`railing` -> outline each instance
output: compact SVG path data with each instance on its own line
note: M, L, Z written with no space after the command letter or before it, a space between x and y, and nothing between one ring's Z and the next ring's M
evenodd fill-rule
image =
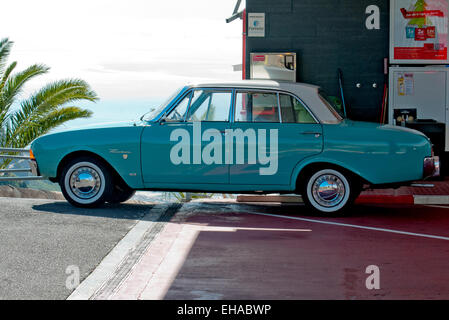
M0 148L0 159L24 160L31 160L29 155L30 149L8 148ZM35 180L42 180L45 179L41 176L19 176L13 177L0 175L0 181L12 181ZM30 168L24 169L0 169L0 174L11 173L19 173L28 172L32 173L31 165ZM23 155L23 153L28 153L28 155ZM12 155L11 153L15 153L17 155Z

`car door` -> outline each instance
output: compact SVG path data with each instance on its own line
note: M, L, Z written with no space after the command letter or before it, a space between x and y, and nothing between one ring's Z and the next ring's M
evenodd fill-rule
M323 146L322 127L300 100L290 94L271 91L251 90L238 90L235 95L235 108L234 120L231 125L234 136L238 132L244 135L246 139L240 139L244 145L245 153L244 163L235 162L230 167L230 183L236 185L290 185L291 175L296 165L305 158L320 153ZM255 149L257 154L257 162L251 156ZM253 131L256 136L257 142L252 137Z
M230 125L229 121L232 98L232 90L206 89L197 88L190 91L164 119L144 129L141 140L142 152L142 172L145 186L150 187L155 184L169 184L169 188L178 188L183 185L216 184L227 184L229 180L229 166L224 163L224 145L222 141L226 130Z

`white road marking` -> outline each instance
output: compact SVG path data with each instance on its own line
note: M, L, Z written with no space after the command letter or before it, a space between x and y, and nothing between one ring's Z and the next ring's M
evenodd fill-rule
M239 227L226 227L204 226L198 226L201 232L202 231L223 232L236 232L240 230L251 231L265 231L278 232L282 231L289 232L310 232L313 230L307 229L290 229L268 228L261 228Z
M350 224L327 221L312 219L288 216L272 214L263 213L247 212L249 214L268 216L287 219L303 221L315 223L347 227L367 230L385 232L397 234L413 236L427 238L443 240L448 240L449 242L449 237L435 235L416 233L398 230L381 228L365 226Z
M429 205L440 205L449 204L449 196L443 195L414 195L414 204Z
M428 207L441 208L445 209L449 209L449 205L425 205Z

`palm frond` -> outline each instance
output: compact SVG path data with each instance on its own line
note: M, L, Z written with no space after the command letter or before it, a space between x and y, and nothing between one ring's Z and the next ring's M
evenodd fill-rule
M5 66L6 66L7 62L13 43L13 42L8 39L8 38L4 38L0 40L0 75L2 74Z
M40 121L48 115L48 113L55 111L59 107L72 102L81 100L96 101L98 98L96 94L85 81L78 79L69 79L51 83L45 86L28 99L23 101L20 109L11 115L10 120L12 127L17 129L13 129L13 134L16 135L20 134L21 129L19 128L30 126ZM0 121L2 119L0 113Z
M5 84L9 77L10 76L17 65L17 62L15 61L9 65L4 72L0 83L0 93L4 87Z
M8 112L12 104L17 97L21 92L24 84L31 79L39 75L47 73L49 69L46 65L36 64L29 67L22 71L10 76L5 83L0 95L0 116Z
M80 100L96 101L98 98L96 94L85 81L78 79L66 79L51 83L45 86L26 100L21 103L22 110L26 112L31 113L35 116L42 114L58 106L75 101Z
M93 112L78 107L70 106L68 107L64 107L54 110L37 120L24 126L18 127L12 122L9 128L9 131L5 132L6 136L9 136L9 141L6 142L8 146L15 148L22 148L26 146L38 137L49 132L52 129L70 120L81 118L86 118L91 116Z

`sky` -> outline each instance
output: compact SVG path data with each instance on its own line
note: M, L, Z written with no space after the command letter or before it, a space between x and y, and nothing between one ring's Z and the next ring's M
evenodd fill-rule
M6 37L15 42L10 61L18 61L18 71L33 63L43 63L51 67L50 74L33 80L25 89L25 95L32 92L49 81L65 78L80 78L86 80L101 98L100 102L162 100L178 87L187 83L209 79L218 80L241 79L241 72L233 72L232 65L241 64L242 50L242 21L238 20L228 24L224 20L231 15L237 0L173 0L167 1L145 0L90 0L66 1L44 0L15 0L2 2L2 16L0 20L0 38Z

